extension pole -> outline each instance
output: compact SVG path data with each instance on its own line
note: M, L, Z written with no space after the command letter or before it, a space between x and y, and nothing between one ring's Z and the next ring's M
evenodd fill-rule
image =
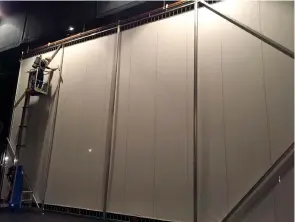
M43 195L42 206L42 212L44 211L45 201L48 184L48 180L50 167L52 154L54 137L56 123L58 106L59 98L60 87L62 78L62 71L64 55L64 45L62 45L62 52L60 66L60 73L57 88L57 92L56 105L54 110L53 125L51 133L51 138L48 155L46 166L45 181L45 186ZM59 47L57 51L58 51L60 47Z
M108 196L109 176L110 178L109 171L110 173L111 152L113 144L113 136L114 126L115 110L116 98L118 85L119 65L119 57L120 53L121 41L120 24L118 24L117 29L117 33L115 61L114 70L112 75L111 88L110 101L109 108L109 112L107 128L106 143L105 163L104 172L104 185L103 190L104 188L103 197L103 217L105 221L107 216L107 214L106 216L107 206Z

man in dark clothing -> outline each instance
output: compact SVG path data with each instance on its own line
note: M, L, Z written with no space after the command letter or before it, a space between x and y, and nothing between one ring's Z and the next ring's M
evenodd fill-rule
M10 184L10 189L8 197L7 196L7 201L9 202L11 198L13 187L15 172L16 167L13 164L12 166L8 168L8 171L6 175L7 179Z

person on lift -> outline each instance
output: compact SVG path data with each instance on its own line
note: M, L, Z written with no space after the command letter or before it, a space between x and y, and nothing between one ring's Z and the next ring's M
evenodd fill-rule
M37 88L42 89L43 85L44 76L46 68L54 71L56 69L52 69L49 67L48 66L50 62L50 58L41 59L43 58L41 56L37 56L35 60L33 65L32 66L35 70L36 68L36 82L37 80L36 86Z
M41 55L37 57L36 58L33 65L32 66L37 73L36 74L36 87L42 90L44 78L44 75L49 74L44 72L47 72L44 70L48 69L51 70L48 72L52 72L58 69L59 68L51 68L48 66L52 59L50 58L48 58L42 59Z

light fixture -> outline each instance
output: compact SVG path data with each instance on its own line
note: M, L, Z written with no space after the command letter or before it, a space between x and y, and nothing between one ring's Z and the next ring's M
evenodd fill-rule
M75 30L74 29L74 27L73 26L69 26L68 30L71 31Z
M92 149L88 149L89 152L92 152Z
M9 157L7 156L3 159L6 161L10 160L9 159Z

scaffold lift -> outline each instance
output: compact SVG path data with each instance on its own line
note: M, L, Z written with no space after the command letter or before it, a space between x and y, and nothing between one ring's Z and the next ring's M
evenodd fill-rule
M15 150L9 138L7 138L8 142L8 146L9 154L13 160L13 165L9 167L8 174L7 174L10 185L11 185L10 190L8 205L10 209L16 210L22 208L25 204L30 206L34 203L37 208L40 208L37 199L25 173L25 171L19 160L20 154L21 149L26 147L24 143L25 131L28 127L27 122L27 111L29 107L30 103L30 96L47 96L53 75L56 70L60 71L59 67L57 68L50 68L49 66L52 61L60 50L62 46L61 44L54 52L51 57L44 58L40 55L36 57L31 69L25 73L29 73L27 88L14 105L14 110L20 103L24 98L24 104L22 108L21 120L20 122L17 140L17 144ZM47 81L44 81L44 76L48 75ZM60 75L61 82L62 80Z

